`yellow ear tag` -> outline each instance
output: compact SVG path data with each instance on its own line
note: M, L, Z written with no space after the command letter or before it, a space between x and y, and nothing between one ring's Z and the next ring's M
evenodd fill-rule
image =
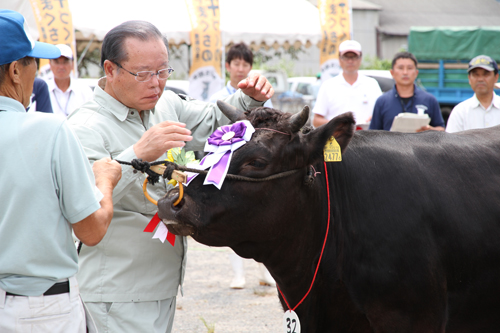
M341 152L340 146L339 145L335 139L333 135L327 142L324 148L324 160L327 162L337 162L342 161Z

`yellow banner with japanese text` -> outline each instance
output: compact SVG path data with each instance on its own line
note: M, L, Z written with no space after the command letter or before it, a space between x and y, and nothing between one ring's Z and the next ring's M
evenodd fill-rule
M190 70L190 75L201 67L210 66L214 67L219 75L221 75L221 55L222 45L220 27L220 13L218 0L186 0L188 10L191 22L192 29L190 33L191 44L192 62Z
M349 40L351 35L351 10L349 0L318 0L317 6L319 11L322 37L320 44L320 62L322 75L333 76L339 74L340 68L338 61L338 48L341 43L346 40Z
M222 54L222 46L220 26L220 15L219 0L185 0L190 18L192 28L190 33L191 47L191 59L189 96L206 101L213 94L222 88L223 82L221 78Z
M68 0L30 0L40 36L39 41L51 44L65 44L71 47L75 57L76 54L76 47L74 30L72 20L72 16L69 7ZM41 59L40 66L49 62L47 60Z

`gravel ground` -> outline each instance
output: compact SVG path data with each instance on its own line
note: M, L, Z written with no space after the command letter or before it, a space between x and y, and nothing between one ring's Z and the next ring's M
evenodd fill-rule
M250 332L254 333L267 332L283 332L282 323L283 311L279 302L276 288L260 286L258 280L258 264L252 260L245 260L244 265L246 276L246 288L239 290L230 289L229 285L233 276L232 270L228 255L232 251L228 248L221 248L209 247L198 243L189 236L188 241L188 254L187 269L184 284L184 296L177 296L177 308L173 328L173 333L231 333Z

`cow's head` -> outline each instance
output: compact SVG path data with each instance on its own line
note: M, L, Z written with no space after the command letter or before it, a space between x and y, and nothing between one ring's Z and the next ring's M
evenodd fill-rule
M220 190L212 185L203 185L205 175L199 175L185 188L183 200L176 206L171 205L179 196L179 189L170 190L158 203L159 216L167 225L170 232L179 235L191 235L199 242L214 246L229 246L234 247L247 242L260 242L271 241L283 234L283 230L292 227L286 223L305 215L306 205L312 206L307 200L313 200L318 190L304 183L309 166L323 161L323 147L333 134L344 153L353 135L355 121L351 113L346 113L333 119L328 123L316 129L303 128L309 116L309 109L306 105L301 112L294 115L269 108L262 107L246 112L241 111L219 100L218 105L222 112L232 121L249 120L256 130L250 141L234 152L227 174L239 175L255 178L262 178L290 170L301 169L291 176L263 182L251 182L226 179Z

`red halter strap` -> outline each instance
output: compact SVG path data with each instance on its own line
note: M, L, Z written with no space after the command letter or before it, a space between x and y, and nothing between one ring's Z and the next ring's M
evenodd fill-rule
M328 203L328 220L326 232L321 252L313 278L310 286L308 291L307 292L304 296L293 309L290 306L278 285L277 286L278 290L289 309L289 310L293 311L303 302L310 292L315 281L315 280L320 263L321 263L322 257L326 243L329 230L330 218L330 206L329 185L328 180L327 167L326 162L324 162L326 183Z

